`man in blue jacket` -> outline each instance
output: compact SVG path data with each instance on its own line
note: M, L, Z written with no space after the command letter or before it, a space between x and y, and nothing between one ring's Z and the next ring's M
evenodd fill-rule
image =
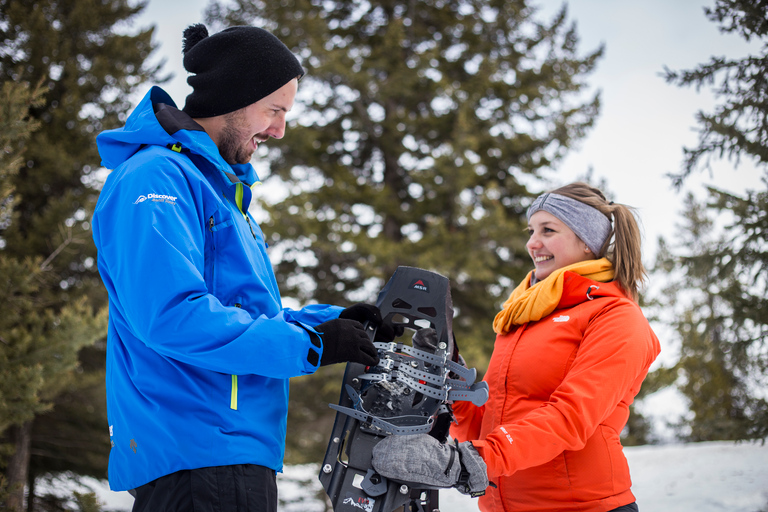
M276 511L277 503L275 472L282 469L290 377L313 373L321 365L350 361L373 366L379 359L362 323L375 325L383 342L394 339L394 326L382 323L378 308L361 303L346 309L330 305L311 305L299 310L283 308L261 229L247 211L258 179L250 160L259 143L284 136L286 113L291 109L303 71L296 57L273 35L256 27L234 27L210 36L203 25L193 25L184 31L184 64L193 90L181 111L164 91L155 87L146 95L122 128L101 133L97 140L104 167L114 169L104 185L93 218L93 235L98 251L98 267L109 294L109 322L106 381L111 449L108 476L112 490L130 490L135 497L134 511Z

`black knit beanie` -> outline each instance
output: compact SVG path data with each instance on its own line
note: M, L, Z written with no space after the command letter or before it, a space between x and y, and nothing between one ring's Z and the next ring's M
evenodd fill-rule
M192 74L187 80L193 91L187 98L183 111L193 118L205 118L226 114L250 105L276 91L293 79L302 77L304 72L296 56L275 36L263 29L249 26L232 27L210 36L204 24L196 24L185 29L183 44L183 64L186 70Z

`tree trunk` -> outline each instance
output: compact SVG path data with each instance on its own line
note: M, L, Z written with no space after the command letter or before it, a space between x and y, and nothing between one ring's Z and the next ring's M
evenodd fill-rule
M7 510L10 512L23 512L25 503L24 496L24 491L29 469L31 438L32 422L31 420L20 425L16 425L9 428L9 435L12 442L15 446L15 452L10 458L6 474L10 493L7 502Z
M35 503L36 481L36 476L33 472L28 474L27 491L27 505L26 512L35 512Z

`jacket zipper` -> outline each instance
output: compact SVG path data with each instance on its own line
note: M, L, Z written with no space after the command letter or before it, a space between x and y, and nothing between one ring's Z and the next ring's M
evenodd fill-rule
M231 374L231 379L230 409L237 410L238 406L238 379L237 375ZM215 223L214 218L212 215L209 219L209 229L213 234ZM236 304L237 308L242 306L240 304ZM214 248L215 250L215 243Z

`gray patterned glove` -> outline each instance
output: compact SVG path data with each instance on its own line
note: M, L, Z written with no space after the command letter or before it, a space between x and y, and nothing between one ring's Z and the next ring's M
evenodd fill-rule
M487 475L486 465L477 451L470 442L459 443L455 446L441 443L427 434L389 436L377 444L372 451L372 464L377 473L389 479L409 484L413 487L426 486L430 488L445 488L456 487L460 492L474 497L483 495L489 483Z

